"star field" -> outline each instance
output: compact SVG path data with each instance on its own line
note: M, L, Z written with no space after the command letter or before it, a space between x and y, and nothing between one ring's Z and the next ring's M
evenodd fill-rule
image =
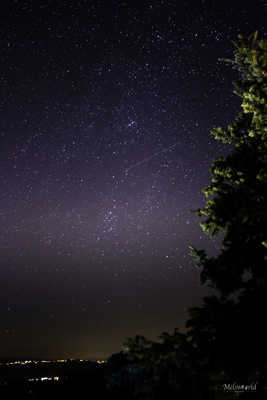
M239 99L232 94L232 82L236 76L230 67L219 61L219 57L231 57L233 49L231 41L240 33L249 34L257 30L263 36L267 7L262 0L246 6L243 2L187 1L156 0L133 3L126 1L80 1L64 3L57 1L14 1L4 5L1 17L2 34L1 38L0 159L0 232L1 254L0 305L0 357L105 357L118 350L125 337L139 333L154 338L162 332L183 325L186 308L198 302L205 290L200 288L198 271L194 270L187 249L190 244L214 252L218 251L219 242L209 240L199 228L199 218L191 211L205 204L201 189L209 183L211 160L229 151L228 147L214 141L209 133L211 128L229 123L239 109Z

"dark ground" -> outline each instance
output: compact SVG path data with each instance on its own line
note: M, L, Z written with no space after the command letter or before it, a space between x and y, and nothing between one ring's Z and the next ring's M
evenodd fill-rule
M67 399L94 399L99 398L115 400L159 400L163 399L170 400L176 399L199 400L230 400L235 398L242 399L248 398L245 394L227 393L220 391L216 393L209 393L203 387L203 392L196 390L192 387L192 382L184 383L181 387L171 390L170 386L158 385L156 391L151 390L151 387L145 383L143 377L135 367L122 365L120 355L102 364L91 361L69 360L62 362L53 361L11 365L7 362L0 362L0 400L19 399L27 400L34 399L40 400ZM250 398L254 400L260 399L259 393L249 393ZM40 380L45 377L52 379L50 380Z

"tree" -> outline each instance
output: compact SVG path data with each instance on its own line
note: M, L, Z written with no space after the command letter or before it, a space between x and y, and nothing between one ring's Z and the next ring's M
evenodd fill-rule
M177 399L178 396L201 400L202 398L195 383L194 362L191 356L191 345L187 340L186 334L182 333L175 329L173 334L164 332L159 336L159 340L155 342L148 340L143 336L137 335L133 338L129 338L124 344L124 350L131 366L131 373L138 377L135 390L136 398L141 399L145 398L150 399L159 400L165 397L169 399ZM209 400L207 393L202 399Z
M217 376L223 376L232 379L240 379L265 381L267 373L267 357L266 344L267 330L263 322L262 307L267 301L267 40L258 40L257 33L246 38L238 35L238 43L234 42L235 50L233 60L227 60L239 74L239 79L235 84L234 93L241 97L241 111L234 122L225 129L218 127L211 132L216 140L233 145L229 155L216 159L212 166L212 183L203 191L207 199L205 208L196 210L200 217L207 217L201 224L203 230L213 237L221 231L224 235L221 251L217 257L208 258L206 252L191 247L190 252L201 271L201 282L217 290L217 295L206 297L202 306L190 310L190 317L187 322L188 336L192 344L200 353L199 360L208 358L213 372Z
M213 177L210 185L203 191L207 198L205 208L197 210L198 215L208 217L201 224L204 231L213 236L220 232L224 232L223 246L220 255L216 258L208 259L205 253L191 248L192 254L198 258L198 264L202 270L201 275L202 283L207 284L221 291L222 295L229 295L240 289L250 286L258 287L266 284L267 240L267 40L257 40L257 33L247 39L239 35L239 42L235 44L236 49L233 60L229 60L238 71L240 76L239 80L235 85L234 93L241 97L242 101L241 105L242 110L234 122L225 129L219 127L211 132L216 139L233 146L233 150L228 156L219 158L213 163L212 170Z

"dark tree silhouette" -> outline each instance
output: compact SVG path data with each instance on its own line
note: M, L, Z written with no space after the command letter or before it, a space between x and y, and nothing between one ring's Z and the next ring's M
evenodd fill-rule
M220 232L225 233L221 250L216 258L208 258L205 251L190 248L191 253L201 271L201 282L217 290L217 295L205 298L202 306L190 310L190 317L187 322L188 336L192 344L199 352L199 360L208 360L210 367L210 377L242 381L246 383L253 380L263 385L266 379L267 365L267 353L266 346L267 330L264 323L263 308L267 301L267 90L267 40L258 40L257 33L246 39L239 34L238 41L235 45L234 60L228 60L239 73L239 79L236 83L234 93L242 98L242 110L234 122L225 129L218 128L211 132L216 139L231 144L233 149L229 155L215 160L212 167L212 183L203 191L207 198L205 208L197 210L199 215L207 217L201 224L204 231L213 236Z

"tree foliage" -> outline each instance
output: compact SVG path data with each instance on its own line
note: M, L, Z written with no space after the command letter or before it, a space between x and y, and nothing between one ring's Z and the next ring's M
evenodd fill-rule
M238 379L247 382L253 380L263 384L267 378L267 355L266 346L267 328L263 322L262 307L267 301L267 90L267 40L258 40L257 33L246 38L239 35L238 42L234 42L235 48L233 60L226 60L239 72L239 79L235 84L234 93L241 98L241 111L235 121L224 129L220 127L211 131L216 140L233 145L229 155L216 159L212 166L212 179L210 185L203 190L207 200L204 208L197 210L199 215L206 218L201 224L204 231L213 237L220 232L224 233L222 248L217 257L209 258L204 251L191 247L190 252L201 271L201 282L217 290L217 294L204 299L202 306L190 310L190 317L186 323L188 339L194 347L198 349L198 361L209 359L210 375L214 374L219 379Z
M215 139L233 145L233 151L225 157L221 157L215 160L212 166L212 179L210 185L203 190L207 200L204 208L197 210L198 214L207 218L200 223L204 231L213 236L220 232L224 233L223 247L219 256L214 259L208 259L203 252L193 250L193 255L201 260L198 264L202 269L201 276L202 282L220 290L223 295L228 295L249 285L257 286L266 282L267 242L267 40L257 40L257 33L246 39L239 35L238 42L234 42L235 47L234 60L228 60L239 73L240 78L235 84L234 93L241 97L241 111L234 122L225 128L219 127L211 132Z

